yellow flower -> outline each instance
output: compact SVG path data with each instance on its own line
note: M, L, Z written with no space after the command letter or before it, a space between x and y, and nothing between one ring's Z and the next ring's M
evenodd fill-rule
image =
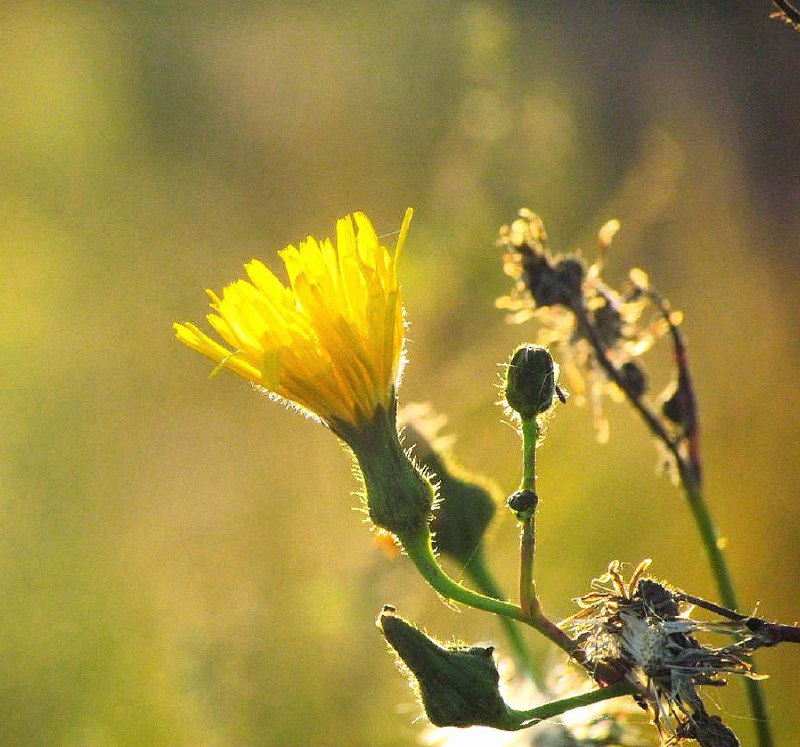
M318 417L340 436L371 420L379 407L391 412L395 401L395 390L403 360L404 320L397 266L413 212L407 209L393 254L381 244L369 219L362 212L337 220L335 246L330 239L319 241L310 236L297 247L290 245L279 253L289 276L288 288L261 261L253 260L244 266L249 280L237 280L224 288L221 297L207 290L214 312L206 317L227 348L190 323L173 325L177 338L183 343L254 384Z

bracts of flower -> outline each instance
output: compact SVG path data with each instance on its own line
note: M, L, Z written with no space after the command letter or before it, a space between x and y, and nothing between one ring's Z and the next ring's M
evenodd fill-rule
M638 702L650 711L661 735L671 743L693 738L705 746L739 745L737 737L719 718L708 713L699 693L700 686L723 686L730 674L762 679L752 671L746 655L752 650L752 632L744 615L735 620L699 620L691 617L695 607L685 601L688 595L644 575L651 561L645 559L634 571L629 581L624 581L618 561L611 562L606 573L592 582L592 591L576 600L582 610L561 624L579 639L591 660L613 662L623 669L627 680L642 687ZM701 643L697 636L717 633L734 637L734 643L719 648Z
M440 643L397 615L395 607L385 606L377 623L432 725L423 735L423 743L438 747L639 747L653 746L652 735L647 733L632 701L620 698L591 703L564 713L557 719L540 712L553 697L569 700L582 698L594 691L590 678L572 669L556 666L546 685L540 688L527 678L514 676L513 666L506 661L496 662L493 647ZM536 704L534 709L519 712L512 703ZM501 683L500 667L506 674Z

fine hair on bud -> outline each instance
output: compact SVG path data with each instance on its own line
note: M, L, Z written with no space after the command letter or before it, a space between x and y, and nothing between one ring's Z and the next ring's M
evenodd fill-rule
M518 413L522 419L527 420L547 411L552 407L556 393L556 367L552 357L546 347L533 344L523 344L514 351L508 364L504 389L507 406Z
M404 667L409 673L426 714L432 724L442 727L448 726L463 727L478 725L509 729L510 713L499 691L499 674L494 660L492 647L443 646L397 615L394 607L386 604L376 624Z

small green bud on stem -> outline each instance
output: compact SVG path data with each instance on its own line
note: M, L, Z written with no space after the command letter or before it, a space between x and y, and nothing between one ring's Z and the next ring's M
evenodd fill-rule
M523 420L530 419L548 410L552 406L556 392L555 379L555 365L552 357L547 349L539 345L525 344L515 350L508 365L505 386L505 396L508 406L519 414Z
M523 515L529 515L534 512L538 504L538 497L533 490L525 489L520 489L511 494L507 500L507 506L521 519Z

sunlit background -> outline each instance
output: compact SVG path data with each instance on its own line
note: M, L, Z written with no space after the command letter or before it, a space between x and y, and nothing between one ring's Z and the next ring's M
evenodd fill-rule
M504 641L488 615L448 610L402 560L392 562L375 549L355 507L349 460L329 432L268 402L230 374L209 381L210 364L174 341L170 324L205 314L204 287L218 288L241 274L241 262L258 255L277 269L274 251L311 233L325 236L342 213L363 209L385 234L397 229L407 205L417 210L401 271L411 328L403 401L428 400L449 416L461 461L511 491L518 481L518 441L496 405L497 364L535 328L507 326L492 302L509 288L494 241L498 227L526 205L545 217L553 247L594 253L598 226L614 216L623 222L609 261L612 281L638 264L686 316L685 328L700 397L709 500L728 543L726 552L745 607L788 623L797 619L800 569L798 257L800 229L800 34L769 17L770 2L304 3L11 2L0 9L0 338L0 744L4 747L210 747L414 745L419 712L373 625L386 601L440 637ZM632 562L652 556L654 573L698 595L717 598L681 493L653 472L657 454L641 423L622 405L610 405L611 442L597 445L587 409L561 407L540 457L539 576L546 608L559 619L612 557ZM779 746L797 743L800 651L784 647L758 656ZM511 517L501 516L488 544L493 567L508 589L515 583L516 533ZM713 693L728 723L753 744L741 687ZM653 386L665 385L669 371L661 367ZM555 652L530 636L542 657Z

